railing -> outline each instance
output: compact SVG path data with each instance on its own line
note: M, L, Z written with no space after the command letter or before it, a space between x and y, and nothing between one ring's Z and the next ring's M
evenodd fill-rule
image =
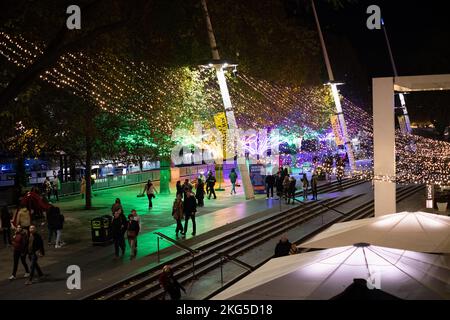
M224 284L223 277L223 267L224 261L228 261L233 263L248 270L248 271L252 271L256 269L256 268L238 259L227 254L222 252L220 252L216 253L220 256L221 276L221 285L223 288L223 282Z
M139 184L140 183L144 183L148 180L156 181L160 181L160 169L137 173L132 173L127 175L113 176L108 176L104 178L96 179L94 184L92 186L92 191L96 191L106 189L117 187ZM181 167L179 168L180 172L180 177L189 177L190 180L197 178L200 173L206 174L209 171L215 172L215 165L198 165L200 166ZM58 191L60 196L80 194L81 181L71 181L67 182L61 183L61 189Z
M191 255L192 259L192 263L193 277L196 278L195 271L195 254L199 253L201 251L192 249L185 245L159 232L153 232L158 236L157 239L157 255L158 263L160 263L160 239L163 239L174 244L177 247L187 252Z

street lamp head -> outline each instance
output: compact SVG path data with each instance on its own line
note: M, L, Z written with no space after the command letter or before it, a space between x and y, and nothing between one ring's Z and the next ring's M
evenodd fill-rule
M337 86L346 84L344 82L334 81L329 81L323 84L326 85L333 85Z
M219 67L223 69L234 68L232 72L236 72L238 70L236 69L238 64L230 61L228 60L221 59L219 60L211 60L205 61L199 64L199 67L205 69L217 68Z

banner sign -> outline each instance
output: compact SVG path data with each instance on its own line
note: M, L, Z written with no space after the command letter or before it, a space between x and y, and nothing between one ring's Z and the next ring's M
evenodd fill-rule
M215 115L214 116L214 121L217 129L218 129L222 136L223 157L223 159L226 159L226 154L227 142L226 144L227 138L227 133L228 127L227 120L225 112L222 112Z
M433 208L434 192L434 185L432 184L427 184L426 187L426 208Z
M344 136L342 135L341 128L339 122L338 116L336 115L332 115L330 118L332 129L335 137L335 141L338 146L345 144L342 138Z
M265 166L262 164L250 164L249 167L251 183L252 183L255 193L264 193L265 191Z

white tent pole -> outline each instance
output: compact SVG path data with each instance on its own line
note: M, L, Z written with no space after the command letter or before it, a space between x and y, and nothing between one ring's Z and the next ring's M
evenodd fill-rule
M356 169L355 161L351 142L349 138L345 120L341 105L340 98L338 92L336 83L332 83L335 81L330 62L326 46L324 40L320 24L316 10L314 0L311 0L312 6L317 27L324 57L325 62L329 78L331 91L335 104L336 110L336 114L338 118L342 133L346 151L349 159L350 169L350 173L353 173Z

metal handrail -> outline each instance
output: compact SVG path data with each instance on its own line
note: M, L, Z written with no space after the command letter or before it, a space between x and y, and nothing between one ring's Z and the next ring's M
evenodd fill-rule
M218 252L216 253L220 256L221 276L221 286L223 286L223 264L225 260L226 260L235 264L248 270L249 271L254 271L256 268L234 257L222 252Z
M194 278L196 278L195 271L195 254L199 253L200 251L201 250L196 250L189 247L183 244L178 241L171 238L159 232L153 232L158 236L157 239L157 253L158 263L160 263L160 247L159 243L160 239L163 239L174 244L177 247L187 252L191 255L192 259L192 264L193 274Z

